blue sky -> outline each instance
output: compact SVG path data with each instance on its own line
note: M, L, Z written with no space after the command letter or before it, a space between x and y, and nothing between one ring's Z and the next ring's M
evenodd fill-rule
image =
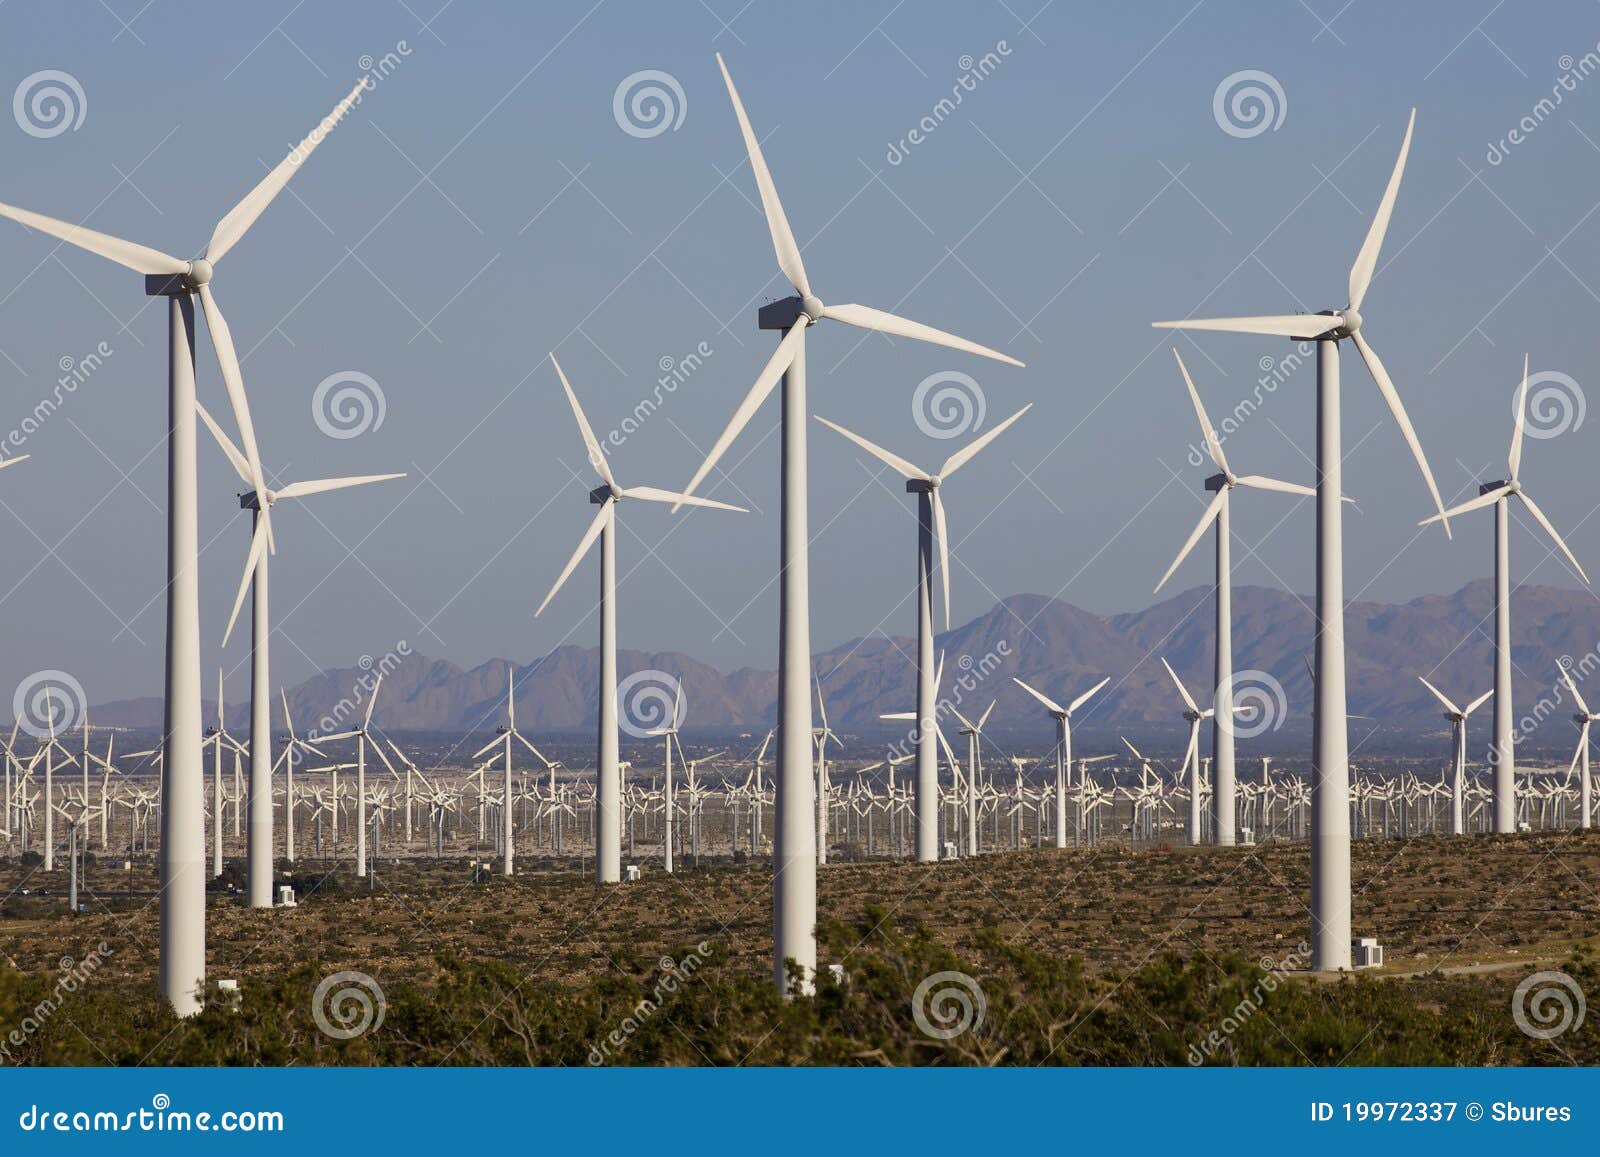
M754 310L784 293L713 52L727 55L821 296L878 305L1015 353L1026 371L823 325L810 340L812 409L931 467L961 442L925 435L912 413L919 382L948 370L970 375L983 395L986 428L1028 400L1036 407L950 486L957 621L1025 590L1106 612L1139 608L1201 509L1203 470L1189 464L1197 430L1156 318L1334 308L1414 105L1418 131L1364 330L1395 376L1448 500L1502 474L1521 354L1576 406L1599 378L1591 338L1600 298L1600 76L1578 74L1600 37L1594 5L1171 4L702 4L272 3L244 6L110 0L104 5L9 4L0 9L0 90L23 93L0 128L0 198L187 255L199 251L219 217L370 67L385 73L219 270L215 286L239 343L266 464L281 480L405 469L410 479L282 510L273 576L275 680L289 682L397 644L469 665L497 655L528 659L562 642L594 645L591 563L535 622L535 607L588 520L589 471L545 353L556 350L598 430L615 430L645 397L662 401L612 455L623 483L681 486L770 351ZM4 687L43 667L72 671L94 700L159 692L163 636L165 320L127 271L1 222L0 374L7 378L0 427L15 429L100 342L111 351L12 452L33 457L0 477ZM726 667L773 662L776 614L777 410L770 404L734 449L711 495L752 506L749 516L625 508L621 633L625 647L682 650ZM860 634L912 630L913 505L901 487L826 429L812 428L813 638L820 649ZM1454 542L1416 529L1427 494L1365 371L1345 358L1348 593L1390 601L1453 588L1489 572L1489 518L1462 519ZM201 445L204 645L244 693L244 636L216 650L248 539L224 462ZM1528 445L1523 479L1586 563L1600 562L1591 455L1599 416ZM1285 497L1249 494L1235 505L1237 580L1310 590L1313 509ZM1311 362L1274 387L1227 442L1234 469L1311 481ZM1218 334L1179 342L1215 419L1233 410L1288 344ZM318 384L339 373L363 374L382 392L384 421L354 438L327 437L313 415ZM1250 70L1271 76L1274 129L1218 122L1213 101L1227 77ZM625 77L668 73L673 128L619 122L614 100ZM1512 546L1518 576L1538 583L1576 584L1523 517ZM74 127L58 131L26 98L64 72ZM200 397L225 410L209 339L200 334ZM702 365L663 392L661 366L703 348ZM949 111L938 104L989 53L994 62ZM935 127L893 160L890 148L927 117ZM1172 589L1207 580L1201 550Z

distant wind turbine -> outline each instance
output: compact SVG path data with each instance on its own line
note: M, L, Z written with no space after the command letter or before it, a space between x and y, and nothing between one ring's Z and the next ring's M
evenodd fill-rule
M1419 680L1444 708L1445 718L1452 722L1452 819L1451 834L1457 835L1465 834L1464 793L1465 788L1466 744L1465 730L1467 718L1493 694L1492 689L1472 701L1464 708L1459 707L1425 678L1419 676Z

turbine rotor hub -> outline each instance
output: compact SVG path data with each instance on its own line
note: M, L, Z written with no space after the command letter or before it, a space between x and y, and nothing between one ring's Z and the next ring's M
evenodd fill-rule
M1345 335L1354 335L1359 329L1363 320L1361 313L1355 307L1349 307L1338 312L1343 323L1341 329Z
M206 285L211 281L213 274L213 265L203 257L190 261L186 278L196 287Z
M825 307L822 301L815 294L807 294L801 300L801 310L809 320L809 324L813 324L821 319Z

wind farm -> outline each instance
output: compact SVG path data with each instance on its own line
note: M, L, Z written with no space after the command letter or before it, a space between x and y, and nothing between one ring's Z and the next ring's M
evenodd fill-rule
M1389 77L1341 111L1301 72L1227 71L1211 45L1151 93L1181 124L1137 112L1114 143L1099 107L1053 128L1042 11L968 66L948 101L919 60L990 17L947 13L914 36L891 14L857 46L761 12L724 18L710 44L597 5L531 69L462 69L449 25L485 60L509 63L495 24L541 30L557 13L418 17L389 54L330 67L363 29L341 12L313 37L290 15L163 138L128 135L163 108L125 69L105 65L90 130L40 123L18 89L19 162L0 210L0 248L19 284L0 304L0 349L18 416L0 454L14 556L1 562L13 712L0 732L0 1051L23 1065L833 1066L1596 1065L1600 1046L1583 994L1600 991L1600 836L1591 762L1600 614L1584 565L1600 554L1585 423L1587 273L1546 222L1587 227L1569 188L1522 187L1524 159L1454 164L1478 124L1424 79ZM232 202L192 258L122 239L177 231ZM1567 1028L1526 1027L1533 988L1566 994ZM671 68L621 69L599 39L670 54ZM315 66L293 84L267 83L262 66L285 49ZM231 329L213 290L225 256L239 304ZM114 187L98 204L82 183L111 157ZM1376 389L1343 389L1341 344ZM863 69L909 63L908 93ZM1238 76L1265 112L1226 99ZM165 298L164 342L141 314Z

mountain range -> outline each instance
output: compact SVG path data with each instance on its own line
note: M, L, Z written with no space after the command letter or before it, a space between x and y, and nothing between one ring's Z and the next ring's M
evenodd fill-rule
M1059 600L1024 593L1003 600L982 616L938 636L937 647L947 655L944 694L969 716L996 700L992 727L1046 731L1049 716L1010 679L1016 675L1062 703L1108 675L1108 685L1077 716L1082 727L1142 729L1179 724L1180 701L1160 662L1165 657L1198 700L1211 675L1213 618L1210 588L1194 588L1143 610L1104 617ZM1478 580L1449 595L1427 595L1405 603L1351 602L1346 613L1348 690L1351 711L1419 733L1443 726L1438 707L1416 678L1423 674L1460 703L1492 686L1492 585ZM500 722L509 678L516 672L519 726L528 734L593 726L597 650L565 645L525 664L497 657L469 669L418 654L390 658L372 721L382 730L478 731ZM1236 690L1261 686L1263 699L1278 698L1277 723L1290 732L1309 727L1312 684L1306 663L1313 651L1312 600L1277 589L1245 586L1234 590ZM1586 672L1600 660L1583 661L1600 643L1600 601L1585 591L1527 586L1512 596L1517 702L1525 713L1555 689L1557 660L1568 655ZM879 713L914 707L913 640L882 635L857 639L815 656L831 725L859 732L880 731ZM775 718L777 672L747 667L724 673L684 653L619 652L620 673L663 671L682 683L685 729L767 728ZM285 690L300 731L345 729L362 708L373 674L363 666L329 670ZM91 709L96 725L159 728L159 698L107 702ZM662 707L645 676L635 710L642 725L658 720L643 713ZM247 704L229 704L229 729L245 732ZM274 726L282 730L281 708L275 703ZM1563 725L1570 708L1554 712Z

